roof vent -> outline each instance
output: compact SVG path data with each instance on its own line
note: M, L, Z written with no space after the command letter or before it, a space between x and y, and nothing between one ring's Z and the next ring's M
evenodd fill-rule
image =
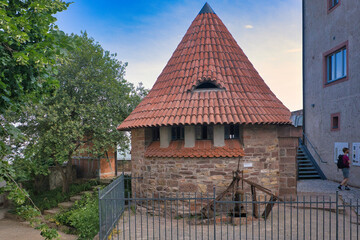
M202 89L219 89L219 87L213 83L209 81L206 81L199 84L199 85L195 87L195 90Z

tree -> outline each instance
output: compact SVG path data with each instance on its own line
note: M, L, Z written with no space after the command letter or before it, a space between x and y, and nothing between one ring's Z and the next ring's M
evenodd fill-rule
M125 145L128 140L126 136L115 129L125 119L141 99L141 94L147 93L141 86L137 90L130 84L124 78L126 64L117 60L114 55L105 50L84 32L81 36L73 35L69 36L70 40L76 47L69 53L68 60L59 66L59 72L57 76L59 83L59 87L53 96L48 97L38 104L29 104L24 110L22 120L26 126L24 130L29 141L25 155L31 161L35 162L44 161L57 167L63 176L63 191L67 192L71 179L72 157L76 151L85 151L96 157L103 156L108 149L114 149L118 143ZM66 170L62 169L63 164L67 165ZM141 91L140 96L136 91Z
M8 121L7 116L8 112L14 111L18 111L20 106L29 99L33 100L40 99L45 92L52 91L58 85L53 77L56 71L55 64L62 54L62 51L68 43L64 41L64 34L57 30L55 23L56 19L53 15L66 9L70 5L60 0L0 0L0 168L5 172L11 173L10 166L4 159L11 151L10 140L15 140L21 138L21 133ZM0 181L10 179L4 174L0 174Z
M56 19L53 15L68 8L69 4L59 0L0 0L0 103L0 114L3 114L5 110L12 106L20 103L32 93L37 91L42 92L43 90L57 84L52 77L53 67L65 44L62 40L62 33L58 31L55 23Z

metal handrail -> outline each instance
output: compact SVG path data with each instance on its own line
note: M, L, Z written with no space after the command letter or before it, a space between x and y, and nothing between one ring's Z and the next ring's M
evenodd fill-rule
M308 142L312 149L315 153L319 159L321 163L327 163L327 161L323 161L319 154L318 153L313 145L304 132L303 133L304 140L305 138L307 142ZM303 144L305 144L305 141L303 141Z

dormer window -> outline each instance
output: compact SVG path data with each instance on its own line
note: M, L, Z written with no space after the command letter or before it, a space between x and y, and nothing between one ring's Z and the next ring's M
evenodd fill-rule
M173 126L171 129L171 139L172 141L179 140L184 140L184 126Z
M213 126L207 125L197 125L195 128L196 141L197 140L209 140L213 139Z
M195 90L202 89L200 90L213 89L219 89L219 87L213 83L209 81L206 81L199 84L199 85L195 87Z
M153 141L159 141L160 139L160 132L159 127L154 127L156 128L152 128L152 135Z
M239 139L239 125L237 124L227 124L229 125L225 125L225 139Z

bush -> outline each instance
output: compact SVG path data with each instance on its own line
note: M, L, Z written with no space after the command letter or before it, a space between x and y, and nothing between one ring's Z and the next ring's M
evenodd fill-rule
M62 193L62 191L61 187L56 189L44 192L37 195L32 195L31 197L33 200L35 204L41 211L53 208L58 206L59 203L69 200L71 196L73 196L83 191L91 190L91 187L97 185L97 181L90 181L83 184L74 184L70 185L69 192L67 193Z
M67 225L76 229L76 232L80 239L91 239L97 234L99 225L98 206L98 194L88 194L83 196L81 200L76 202L72 208L68 211L59 214L55 217L56 221L63 225Z

